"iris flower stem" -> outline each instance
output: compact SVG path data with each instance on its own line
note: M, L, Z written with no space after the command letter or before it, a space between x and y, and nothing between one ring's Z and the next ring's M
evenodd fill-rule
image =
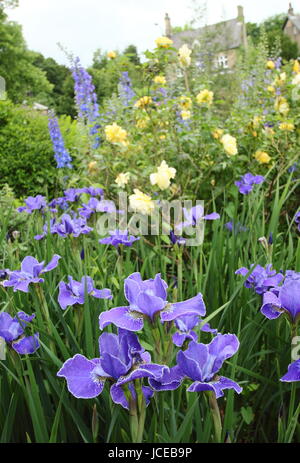
M216 442L221 444L222 434L222 425L220 413L215 393L212 391L208 391L207 394L209 398L209 403L214 425Z
M177 256L178 258L177 271L178 289L180 301L182 298L182 274L183 276L182 270L183 272L182 263L182 250L179 246L178 249L179 247Z
M46 323L46 325L47 331L50 337L50 340L52 337L52 332L49 325L50 316L47 304L43 290L39 284L35 285L35 290L39 301L41 305L41 311ZM52 350L55 354L56 348L55 344L52 339L50 343Z
M296 382L292 382L291 392L290 399L289 407L288 420L288 424L289 422L290 424L294 414L296 395L296 391L297 387Z

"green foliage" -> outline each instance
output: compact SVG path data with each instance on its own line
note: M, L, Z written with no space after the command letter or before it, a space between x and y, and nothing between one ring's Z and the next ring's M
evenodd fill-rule
M33 64L44 72L48 80L53 86L52 92L48 96L47 106L48 105L55 109L57 115L67 114L75 118L76 114L74 99L74 84L70 69L63 65L59 65L53 58L46 58L40 53L35 53L33 59Z
M58 181L57 177L58 173L54 156L52 144L48 130L48 120L46 115L42 115L33 110L16 107L9 101L0 101L0 153L1 171L0 184L3 185L6 183L12 188L18 197L22 197L31 194L45 193L48 190L50 194L54 193ZM76 123L65 117L62 126L67 148L75 154L75 150L77 133L76 128Z
M47 80L45 73L33 65L33 60L32 53L27 48L22 35L21 26L15 23L7 21L6 15L0 9L0 75L6 80L6 90L9 97L12 101L20 103L25 99L37 99L41 103L45 102L52 89L52 85Z
M267 39L268 53L270 57L275 57L279 55L274 54L274 45L277 41L280 47L279 52L281 57L285 60L296 59L299 54L299 49L297 43L291 40L283 31L283 27L286 17L283 13L279 15L276 15L269 18L260 24L252 23L247 23L247 34L252 40L255 45L259 44L262 35L265 33Z

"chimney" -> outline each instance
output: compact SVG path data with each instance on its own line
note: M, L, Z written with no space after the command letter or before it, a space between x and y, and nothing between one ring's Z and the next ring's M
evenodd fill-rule
M288 15L291 16L295 15L294 14L294 11L291 3L289 3Z
M237 6L238 13L237 17L240 22L244 22L244 15L243 6L239 6L241 5Z
M167 37L171 37L171 21L169 16L167 12L165 15L165 36Z

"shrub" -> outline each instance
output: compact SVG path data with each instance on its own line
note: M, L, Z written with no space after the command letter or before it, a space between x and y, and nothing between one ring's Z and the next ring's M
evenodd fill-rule
M19 197L36 194L48 191L50 195L54 192L58 179L58 173L54 156L52 144L48 131L48 120L46 114L41 114L31 109L18 107L14 106L10 101L0 101L0 160L1 166L0 187L6 183L14 190L15 194ZM70 117L64 117L62 121L61 127L67 148L74 154L77 134L76 123L71 121Z

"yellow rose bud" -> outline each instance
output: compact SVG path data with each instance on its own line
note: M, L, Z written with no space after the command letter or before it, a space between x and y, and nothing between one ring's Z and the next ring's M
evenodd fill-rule
M260 163L262 164L266 164L270 162L271 158L266 152L262 151L257 151L254 155L255 159Z
M107 57L110 59L115 59L117 55L116 52L112 51L108 51L110 52L107 52Z
M237 154L238 154L237 143L236 138L228 134L224 134L221 139L221 144L222 142L225 151L228 155L233 156Z
M157 38L155 41L157 47L160 48L169 48L173 43L173 41L167 37L164 36Z
M204 104L211 105L213 101L214 92L213 94L213 92L208 90L209 89L203 89L196 97L197 103L200 104Z

